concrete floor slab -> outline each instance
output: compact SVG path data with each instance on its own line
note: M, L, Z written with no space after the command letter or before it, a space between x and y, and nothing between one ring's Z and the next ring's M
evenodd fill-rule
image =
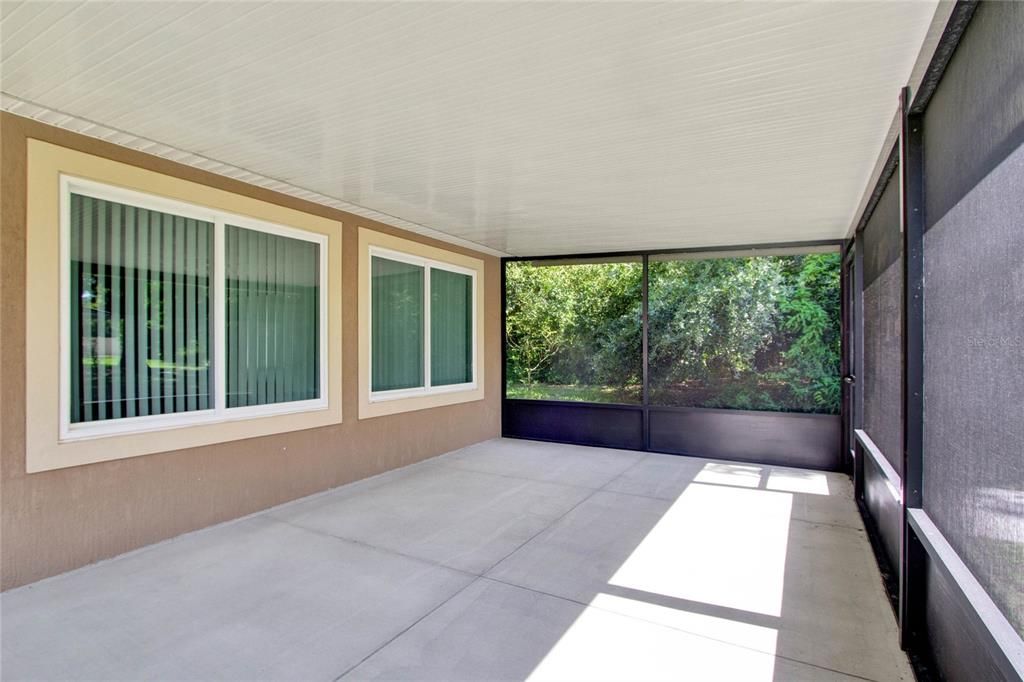
M497 440L145 549L1 595L2 679L321 679L564 679L640 678L777 680L912 679L864 530L848 515L852 493L844 476L590 448Z
M795 493L692 482L674 501L602 491L595 494L486 574L494 579L587 604L600 599L606 609L651 620L740 645L750 645L750 627L767 628L775 634L772 650L782 656L871 679L913 679L905 657L896 645L896 626L866 537L861 529L805 522L793 517Z
M899 649L897 625L892 608L885 594L875 558L863 530L794 520L789 531L785 582L781 616L779 653L805 661L820 663L875 680L915 680L905 654Z
M346 680L393 680L410 679L443 681L510 680L762 680L783 679L788 680L855 679L832 671L782 659L751 647L738 646L647 620L611 612L600 605L588 606L482 578L342 678Z
M605 486L605 490L670 500L674 500L693 482L765 489L794 493L792 513L794 518L814 522L863 529L863 524L853 498L852 483L846 475L834 472L824 472L766 465L718 461L664 454L648 454L635 465L629 468Z
M494 475L440 466L418 468L415 472L372 488L350 491L344 489L271 512L273 516L299 526L398 552L474 573L485 571L590 494L589 489Z
M486 573L487 577L588 604L597 593L605 592L611 579L644 541L672 505L672 501L600 491L596 493L542 533ZM687 550L680 546L678 556L684 556Z
M191 534L101 564L5 593L2 598L2 679L97 680L168 679L184 680L331 679L465 586L471 578L451 570L296 528L263 515Z
M444 465L481 472L597 489L607 484L645 457L644 453L625 450L578 446L567 447L560 444L508 439L496 439L472 445L439 458L438 462Z
M647 454L638 462L606 485L604 489L609 491L669 500L674 500L702 471L709 461L704 459L658 454Z

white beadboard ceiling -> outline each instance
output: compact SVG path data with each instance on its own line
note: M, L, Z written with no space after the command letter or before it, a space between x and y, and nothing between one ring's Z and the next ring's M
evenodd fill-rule
M899 89L907 80L935 10L935 2L434 3L322 2L2 2L0 82L5 109L403 226L514 256L837 239L847 231L895 109Z

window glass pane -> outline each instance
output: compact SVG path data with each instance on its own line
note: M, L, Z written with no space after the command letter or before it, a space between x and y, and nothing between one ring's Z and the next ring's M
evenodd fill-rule
M635 404L641 402L642 362L642 264L638 262L599 262L547 265L544 261L507 263L506 269L507 397L518 398Z
M319 396L320 357L319 338L319 246L311 242L226 224L225 228L226 324L227 393L226 402L228 408L315 399Z
M472 278L468 275L431 267L431 310L431 385L439 386L473 382L473 346L472 341L473 295Z
M371 318L372 391L381 391L420 387L424 386L424 267L373 256L371 268Z
M70 421L74 423L212 409L210 362L212 347L210 328L211 295L209 278L212 256L213 224L71 193L70 202L70 292L71 370Z
M653 405L828 413L838 414L840 390L839 367L839 254L826 254L660 261L651 259L649 277L649 356L650 398Z

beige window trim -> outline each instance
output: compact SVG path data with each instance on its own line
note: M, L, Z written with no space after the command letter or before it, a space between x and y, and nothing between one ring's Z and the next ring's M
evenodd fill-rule
M342 223L273 204L32 139L28 140L26 314L26 469L29 473L188 448L211 444L341 423L341 328L342 314L341 267ZM99 436L93 439L60 440L60 342L61 312L67 305L60 295L61 250L60 237L61 176L70 176L191 204L326 236L327 274L327 357L326 408L312 411L234 419L220 422L177 426L158 431Z
M359 418L364 419L479 400L484 398L484 281L484 261L364 228L359 228L359 283L358 287L359 347ZM463 390L448 391L375 401L371 400L371 369L370 364L371 346L369 321L371 305L371 252L375 248L438 262L475 273L474 387Z

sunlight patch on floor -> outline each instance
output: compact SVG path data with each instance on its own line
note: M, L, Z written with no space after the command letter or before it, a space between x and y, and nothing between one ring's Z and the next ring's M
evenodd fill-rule
M766 487L770 490L826 496L830 495L827 474L818 472L772 469L769 475Z
M767 682L773 679L776 630L682 611L609 595L598 595L577 619L529 676L530 680L732 680ZM692 631L704 632L704 636L692 634ZM623 617L620 613L627 613L635 617Z
M610 584L665 596L778 617L781 613L785 565L793 494L713 485L690 484L611 578Z
M760 482L763 469L757 466L708 462L693 480L698 483L738 486L742 487L757 488Z
M591 606L651 622L719 642L731 644L773 655L776 651L777 629L742 621L737 619L708 615L687 610L654 603L642 599L606 594L599 594L591 602Z
M781 614L786 558L793 493L760 489L763 467L709 463L672 505L611 578L606 592L596 596L535 669L529 679L676 679L772 681L778 633L771 625ZM775 485L803 490L821 490L817 479L795 479L779 472Z

